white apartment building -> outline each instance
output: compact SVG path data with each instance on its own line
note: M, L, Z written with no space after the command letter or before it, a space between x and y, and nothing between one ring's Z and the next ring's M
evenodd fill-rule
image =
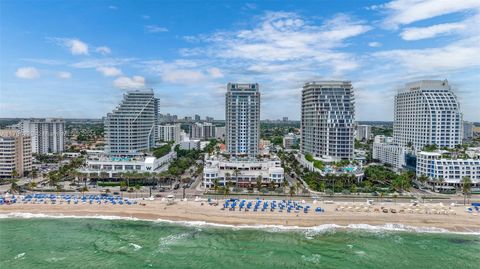
M394 126L393 131L394 143L401 146L407 147L411 145L417 151L421 150L426 145L435 144L440 147L447 147L452 148L462 143L462 117L458 101L447 80L422 80L406 84L405 88L400 90L395 97Z
M246 84L228 83L226 97L226 146L228 153L234 156L239 156L246 155L254 158L259 152L260 126L260 99L259 84Z
M16 126L23 134L28 135L31 139L31 145L32 153L40 154L55 153L62 153L65 149L65 121L62 119L54 119L48 118L46 119L33 119L23 120L18 124Z
M329 159L352 159L354 151L354 101L353 88L350 81L315 81L313 82L307 82L304 86L302 92L301 125L301 150L303 154L309 153L318 158Z
M390 141L387 139L382 142L373 142L372 157L375 160L379 160L380 162L389 164L393 167L397 169L402 169L405 165L405 147L400 146L389 143L384 141Z
M372 132L371 131L372 126L368 125L357 125L356 131L355 135L357 140L362 141L371 139Z
M281 162L279 159L259 160L254 161L250 160L246 161L236 160L231 161L223 159L219 157L213 157L205 159L205 164L203 172L203 185L207 188L212 188L216 179L219 185L225 186L229 182L239 187L255 186L260 176L262 179L262 184L266 185L272 182L280 186L284 180L284 170L281 166Z
M181 141L180 132L181 134L181 129L180 124L164 124L158 126L158 139L159 141L168 142L172 142L177 143Z
M190 125L190 132L189 134L191 139L194 139L207 140L215 138L215 126L211 123L206 122L204 123L199 123L197 122Z
M30 136L23 134L17 130L0 130L0 178L11 178L14 170L20 176L24 176L25 171L32 171L32 155L31 140Z
M463 177L469 177L474 185L479 185L480 181L480 159L452 159L445 155L447 151L438 150L434 152L428 152L422 151L417 153L417 164L416 171L417 177L424 175L428 176L431 182L438 184L446 184L452 186L459 185L461 182Z
M159 100L155 98L153 90L147 91L130 91L124 94L122 102L110 113L108 113L105 122L105 128L106 152L111 155L134 155L142 151L149 150L155 147L155 142L157 129L158 119Z

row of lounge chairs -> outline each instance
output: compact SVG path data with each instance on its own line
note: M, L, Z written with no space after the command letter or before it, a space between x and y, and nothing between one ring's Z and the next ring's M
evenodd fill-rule
M40 194L31 194L24 196L14 196L7 198L0 198L0 205L7 204L13 204L17 203L28 204L73 204L75 205L80 203L83 204L97 204L128 205L132 205L137 204L137 201L128 198L124 198L120 196L104 195L70 195Z
M266 212L268 211L273 212L282 212L286 211L288 213L294 212L295 213L300 213L302 210L306 215L311 209L311 205L303 205L295 201L288 201L284 200L280 201L263 201L259 199L251 201L234 199L226 199L223 205L222 210L227 210L234 211L238 208L239 211L243 211L248 212L248 211L259 212L257 211ZM316 213L321 213L325 212L325 209L318 207L314 209Z

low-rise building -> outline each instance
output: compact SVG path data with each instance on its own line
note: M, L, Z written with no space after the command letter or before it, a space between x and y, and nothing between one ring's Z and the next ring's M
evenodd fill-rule
M79 169L80 172L92 175L100 175L100 173L105 172L109 174L109 177L115 177L115 174L129 172L137 172L141 173L146 172L152 173L153 172L158 172L160 168L171 162L176 156L176 152L172 151L166 155L160 158L156 158L152 156L146 156L141 155L124 157L111 156L107 155L102 151L87 151L88 157L84 168Z
M203 173L203 185L207 188L212 188L217 180L219 185L225 186L229 182L239 187L247 187L256 185L259 178L261 177L261 181L264 186L272 182L280 187L284 180L284 170L281 166L281 162L278 158L266 159L227 160L221 157L215 156L215 157L206 158Z
M184 140L179 143L180 147L180 149L185 150L200 150L200 140Z
M291 149L299 145L298 141L299 143L299 137L293 133L289 133L283 137L283 145L284 149Z
M19 131L15 130L0 130L0 178L12 178L14 170L18 176L24 176L25 171L32 171L32 156L31 139L29 135L23 134Z
M443 185L454 186L460 185L463 178L466 177L470 178L472 183L478 187L480 184L480 160L471 158L463 159L451 158L447 151L441 150L436 150L438 151L430 152L422 151L417 153L417 162L416 171L417 177L424 175L429 177L431 183Z

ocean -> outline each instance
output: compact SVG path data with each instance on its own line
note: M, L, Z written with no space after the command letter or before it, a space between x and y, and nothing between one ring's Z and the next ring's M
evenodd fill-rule
M22 218L0 217L0 268L50 268L96 268L100 269L139 268L292 268L428 268L457 269L480 268L480 234L457 234L441 232L418 232L414 230L404 231L400 229L376 229L366 226L360 226L356 229L345 229L327 225L306 229L284 229L280 227L270 227L244 228L208 225L200 223L181 223L117 219L79 218Z

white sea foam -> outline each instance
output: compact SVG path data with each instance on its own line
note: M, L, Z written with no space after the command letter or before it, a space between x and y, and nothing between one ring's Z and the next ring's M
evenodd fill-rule
M26 253L21 253L17 255L14 257L15 260L20 259L24 259L24 257Z
M135 221L148 221L160 223L166 223L191 227L209 227L230 228L235 230L240 229L258 229L272 232L295 231L305 232L306 236L310 236L338 230L362 230L371 232L390 231L412 232L423 233L450 233L457 234L480 235L480 229L476 230L468 230L468 232L454 232L443 228L431 227L419 227L393 223L387 223L383 225L355 224L350 224L345 226L334 224L325 224L307 227L276 225L237 225L213 223L202 221L177 221L162 219L151 220L147 219L141 219L133 217L128 217L104 215L89 215L85 216L54 214L32 213L24 213L16 212L14 213L0 214L0 219L11 218L23 218L27 219L34 218L48 218L61 219L65 218L84 219L122 220Z
M142 246L132 243L129 243L129 246L131 246L135 249L133 250L136 251L142 248Z

